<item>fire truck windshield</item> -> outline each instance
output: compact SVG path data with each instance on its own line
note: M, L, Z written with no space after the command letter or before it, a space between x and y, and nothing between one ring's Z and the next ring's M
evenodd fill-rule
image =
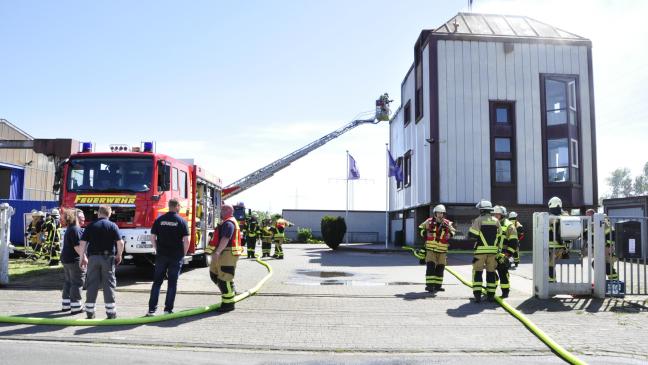
M66 189L71 192L119 192L123 191L134 192L142 192L149 191L152 185L152 181L153 161L151 157L89 157L72 159L69 164Z

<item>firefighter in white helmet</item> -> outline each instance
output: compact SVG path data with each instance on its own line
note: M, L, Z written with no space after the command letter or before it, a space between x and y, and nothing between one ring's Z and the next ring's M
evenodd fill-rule
M433 208L433 216L425 220L419 227L421 236L425 238L425 248L426 254L425 258L426 268L426 290L433 293L437 291L445 291L442 287L444 271L447 261L447 253L449 244L449 240L455 233L455 229L452 222L445 218L446 213L446 209L444 205L440 204Z
M498 233L500 229L499 221L494 218L491 214L493 207L491 201L482 200L476 206L479 210L480 215L472 221L472 225L469 231L469 238L475 241L474 249L473 268L473 293L476 302L481 302L481 298L483 282L482 275L483 270L486 269L487 297L489 301L494 301L495 294L497 285L496 280L496 271L497 265L496 256L498 251L497 242Z
M560 230L560 216L568 216L569 214L564 211L563 212L561 199L557 197L553 197L548 201L549 215L550 213L549 222L549 282L556 282L555 273L555 260L568 254L566 243L561 239Z
M524 226L520 223L518 219L518 215L515 211L510 212L508 217L510 221L514 224L517 231L518 237L518 246L513 255L513 259L515 267L518 267L520 262L520 246L525 236L525 231Z
M500 229L498 233L498 237L497 272L499 277L501 290L502 290L502 298L507 298L510 291L510 283L509 272L510 262L509 260L513 255L518 246L518 240L517 231L514 224L507 219L507 214L505 206L495 206L493 210L493 216L500 222Z

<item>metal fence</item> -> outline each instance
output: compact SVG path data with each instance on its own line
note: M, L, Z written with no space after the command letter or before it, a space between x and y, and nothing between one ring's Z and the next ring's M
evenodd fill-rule
M648 248L648 217L613 216L608 218L614 230L614 245L611 250L613 254L612 259L612 265L618 275L620 281L624 282L626 295L648 295L648 268L647 264Z

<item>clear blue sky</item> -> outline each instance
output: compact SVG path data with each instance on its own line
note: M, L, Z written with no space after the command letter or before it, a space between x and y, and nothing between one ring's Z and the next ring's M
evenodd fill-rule
M192 157L229 183L340 126L360 112L372 110L375 97L387 91L399 102L400 84L413 59L413 44L422 29L436 27L466 7L468 1L292 1L5 1L0 4L0 116L38 138L63 137L94 141L103 147L110 143L138 144L145 139L158 141L158 151L181 157ZM647 34L632 17L647 13L642 2L609 3L601 1L573 1L558 15L544 1L477 1L476 11L522 13L593 39L601 183L616 163L637 170L646 157L620 161L615 156L628 133L638 140L646 135L646 75L643 50L624 49L622 56L605 61L604 54L617 50L609 28L622 23L633 29L638 40ZM384 144L389 140L386 122L380 126L364 126L318 150L266 182L237 197L255 208L278 211L283 208L344 209L343 183L345 150L351 151L365 180L356 184L353 206L358 209L384 209ZM620 65L637 69L638 76L613 77L609 67ZM630 109L621 97L630 95L635 102ZM628 123L636 129L625 130Z

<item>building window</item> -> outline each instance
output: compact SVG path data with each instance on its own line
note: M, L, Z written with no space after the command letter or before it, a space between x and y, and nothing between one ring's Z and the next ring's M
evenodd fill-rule
M547 141L547 152L548 170L549 182L564 182L569 181L569 163L568 144L567 139L553 139Z
M415 51L415 117L416 121L422 118L423 114L423 86L422 69L423 65L422 60L422 48L418 44Z
M180 197L185 198L187 198L187 173L184 171L180 171L180 179L179 183L180 191Z
M545 161L547 180L548 184L567 183L580 183L579 158L580 158L579 143L580 137L579 126L577 77L570 75L541 75L541 88L544 92L541 99L543 114L543 136L545 141L546 161Z
M491 180L494 187L492 190L493 199L499 201L510 203L515 203L515 196L511 196L511 188L514 188L515 178L515 110L513 101L490 101L490 124L491 146Z
M411 184L411 167L412 163L411 159L412 155L412 151L410 150L405 154L404 159L404 167L403 171L404 187L409 187Z
M498 183L512 183L511 164L511 160L495 160L495 181Z
M510 153L511 151L510 145L511 143L511 139L509 138L495 138L495 152L498 153Z
M409 99L408 101L405 105L403 110L404 116L404 126L407 126L411 121L411 103Z
M509 117L509 108L506 106L495 107L495 121L496 123L500 123L509 124L511 121Z
M403 157L398 157L396 163L401 169L402 172L403 170ZM403 188L403 184L404 180L398 181L397 179L397 189L401 189Z

